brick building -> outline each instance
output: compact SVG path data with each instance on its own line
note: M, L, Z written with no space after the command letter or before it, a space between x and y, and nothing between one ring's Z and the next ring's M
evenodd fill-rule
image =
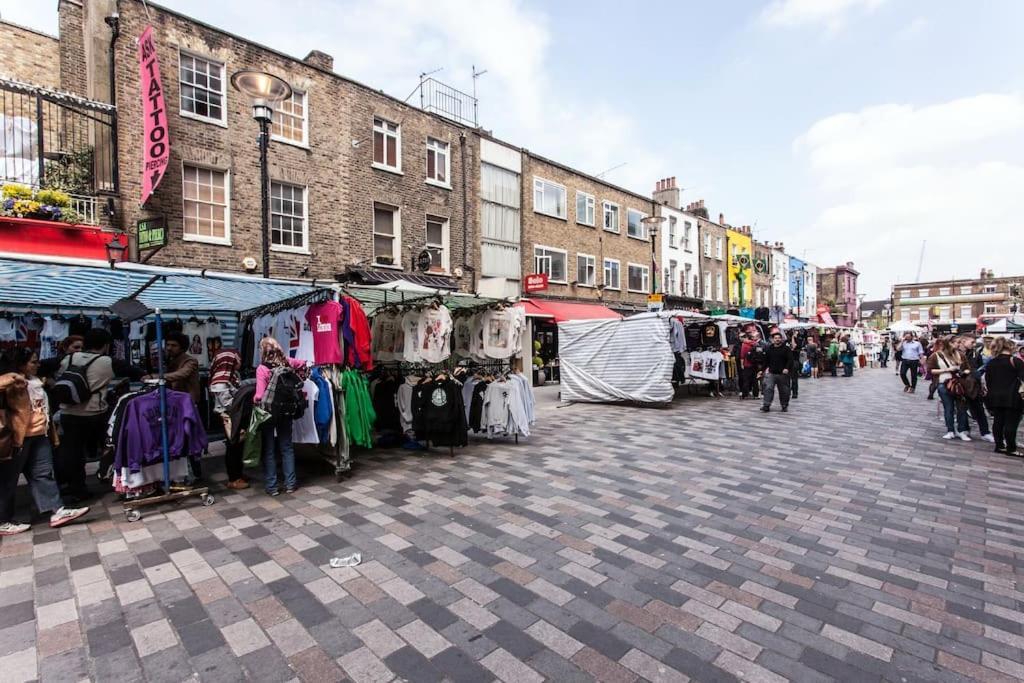
M651 242L641 221L654 210L652 199L631 192L524 150L523 156L524 208L522 215L523 273L548 273L549 290L532 295L538 298L556 298L603 304L615 309L633 311L644 307L652 285L652 259Z
M658 237L659 264L662 274L659 291L666 295L665 304L667 308L682 308L697 309L704 308L700 285L700 275L698 222L697 218L684 212L681 205L681 189L674 177L658 180L652 196L657 205L658 215L664 217Z
M50 88L59 88L61 84L59 41L56 37L31 29L0 20L0 45L4 46L0 53L0 76Z
M248 256L261 268L261 210L257 124L251 117L250 100L230 87L230 74L243 69L266 71L285 79L293 88L292 98L275 109L269 154L271 209L271 276L309 277L379 282L412 272L420 252L431 253L429 272L415 275L431 286L473 288L479 141L473 130L436 114L428 113L332 72L332 57L315 50L301 60L149 3L149 16L140 0L60 0L60 74L63 88L101 99L110 96L109 69L111 31L104 20L119 10L118 29L113 51L121 202L117 212L121 226L130 230L140 218L165 216L170 241L148 261L158 265L185 265L239 272ZM168 113L171 161L161 184L144 209L138 209L143 130L136 39L147 25L153 26Z
M833 318L837 324L847 327L852 327L860 320L857 290L857 280L859 273L852 262L830 268L819 268L817 275L817 298L819 307L827 305Z
M709 220L708 212L704 205L704 200L699 200L686 206L686 213L696 217L698 226L701 290L706 309L725 311L729 307L728 274L728 264L727 259L728 249L727 230L724 225Z
M960 327L974 325L979 320L990 322L1019 311L1024 300L1024 275L996 277L992 271L982 268L978 278L895 284L892 289L892 320L921 324L930 323L946 326L955 320Z
M756 308L773 306L772 281L772 253L770 244L754 240L753 245L754 250L752 272L753 270L753 305Z

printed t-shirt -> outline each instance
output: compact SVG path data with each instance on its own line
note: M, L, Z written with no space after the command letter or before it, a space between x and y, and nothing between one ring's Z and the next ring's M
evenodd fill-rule
M41 345L39 356L40 360L56 357L60 355L59 345L69 334L69 325L66 321L58 320L51 318L46 318L40 337Z
M417 362L422 360L419 349L420 332L419 334L421 313L419 312L410 310L403 315L402 322L402 328L404 337L403 360L407 362Z
M520 335L521 322L516 312L523 309L508 308L499 310L489 310L484 313L481 321L483 328L482 342L484 355L489 358L502 359L511 357L517 351L516 344Z
M314 337L310 324L307 319L308 307L304 306L280 313L274 330L275 337L288 357L310 362L315 362Z
M189 344L186 350L187 354L196 360L200 368L205 369L209 367L209 363L207 347L207 324L204 322L189 321L183 327L183 334L188 338Z
M438 363L450 357L450 344L452 328L452 319L447 307L443 306L425 308L422 312L419 325L419 340L417 345L421 356L425 360L432 363Z
M342 315L342 307L336 300L310 305L305 317L310 326L313 338L314 360L315 364L341 364L343 357L340 342L339 331L339 322Z
M313 380L307 379L303 384L303 388L307 401L307 408L301 417L292 422L292 439L294 443L311 443L315 444L320 442L315 420L315 403L319 396L319 388Z
M389 361L399 359L401 354L395 355L396 330L400 321L399 316L391 312L386 312L378 315L374 318L372 329L372 352L375 359L382 361ZM404 345L404 336L401 341Z
M129 350L128 359L131 364L137 366L143 366L145 359L146 325L145 320L138 320L130 322L129 333Z
M264 337L273 336L275 317L270 315L264 315L254 319L252 326L254 341L252 365L257 367L261 362L260 343Z

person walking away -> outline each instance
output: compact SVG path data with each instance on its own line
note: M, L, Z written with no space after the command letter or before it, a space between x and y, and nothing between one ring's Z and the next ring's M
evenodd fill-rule
M278 369L289 367L296 370L305 366L303 361L286 357L279 343L273 337L267 337L260 341L261 362L256 371L256 389L253 401L271 413L271 418L262 425L262 456L265 479L264 484L266 493L271 496L279 495L277 471L279 454L284 478L285 493L293 493L297 488L297 480L295 468L295 458L292 440L292 422L295 416L282 414L275 415L274 405L281 397L275 395L284 388L270 385ZM274 390L275 396L270 395L270 389Z
M38 376L39 361L35 350L23 347L14 349L0 363L0 390L8 406L24 406L26 419L20 448L12 449L11 457L4 459L0 453L0 537L28 531L31 525L14 522L15 496L19 475L25 476L37 510L41 513L50 513L50 528L59 528L87 514L89 507L74 508L64 506L54 474L51 436L53 432L48 401L43 382Z
M781 332L776 331L772 333L771 344L766 351L766 367L763 375L764 379L762 412L769 412L773 401L776 387L778 387L780 404L782 412L788 412L790 388L789 376L793 363L793 356L792 349L787 345Z
M880 350L879 354L880 368L887 368L888 361L890 352L889 343L888 339L883 339Z
M969 335L961 335L955 339L970 374L969 391L965 398L970 416L978 425L981 439L990 443L994 443L995 439L990 429L981 389L981 380L982 372L980 350L975 348L975 340ZM968 422L967 432L970 436L970 427Z
M900 369L900 376L903 383L905 393L915 393L918 381L918 372L924 351L923 347L920 342L915 339L913 333L906 333L898 348L901 354L902 361Z
M759 382L757 378L760 369L758 361L759 356L763 356L763 350L759 349L760 341L757 334L753 332L743 334L743 340L740 346L739 354L740 364L740 380L741 398L745 399L752 395L755 399L759 397L760 392Z
M221 348L211 360L209 389L214 405L214 411L221 416L224 426L226 438L225 465L228 481L226 485L229 489L242 490L250 487L243 475L243 459L244 443L240 440L231 440L232 427L229 411L240 382L241 356L233 349Z
M958 391L952 390L962 375L969 373L965 360L957 348L947 340L941 345L935 344L943 350L934 350L926 362L938 384L938 394L943 406L944 420L948 432L942 437L948 440L959 438L964 441L972 441L967 433L968 412L967 405Z
M843 336L839 346L839 359L843 366L843 377L851 377L853 374L854 364L856 360L856 348L851 339L851 336L848 334Z
M839 341L837 337L833 336L830 340L828 350L829 370L832 377L837 377L837 374L839 362Z
M798 399L799 387L799 380L802 369L802 363L800 359L800 350L799 337L794 329L789 344L793 356L789 374L791 399L795 400Z
M1015 353L1015 345L1010 339L996 338L990 345L991 360L986 364L984 374L987 387L986 402L993 415L993 432L995 444L995 452L1016 457L1024 457L1024 451L1018 450L1017 433L1024 411L1024 399L1021 395L1021 388L1024 383L1024 362Z
M81 502L91 496L86 481L85 465L88 460L96 459L105 437L107 417L106 387L115 376L109 352L112 341L110 333L100 328L92 328L84 335L83 352L69 354L62 362L56 385L52 390L57 399L68 398L68 393L62 389L79 377L84 378L85 396L81 396L78 403L61 403L61 425L63 432L57 467L58 479L65 501Z
M807 355L807 359L810 364L811 370L811 378L815 379L819 378L819 374L820 348L813 337L809 337L805 350Z

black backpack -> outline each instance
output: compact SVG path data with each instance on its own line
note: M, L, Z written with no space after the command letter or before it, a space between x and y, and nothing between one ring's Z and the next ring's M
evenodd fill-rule
M285 365L273 368L262 402L264 408L270 414L273 419L289 419L294 420L303 416L307 406L307 402L303 389L303 381L290 366Z
M764 341L760 341L748 352L748 358L755 368L763 368L767 366L767 346Z
M91 388L88 378L88 368L102 355L96 355L86 363L79 365L75 364L75 354L72 354L69 360L68 368L60 374L50 394L52 401L62 405L77 405L87 402L95 392Z

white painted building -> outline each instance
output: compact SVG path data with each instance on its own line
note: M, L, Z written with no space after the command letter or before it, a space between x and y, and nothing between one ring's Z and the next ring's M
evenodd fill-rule
M659 255L662 274L659 289L663 294L701 298L699 269L698 240L698 225L696 217L681 210L681 189L676 184L675 177L658 181L652 197L658 206L658 215L667 218L660 226L659 239Z
M771 289L772 293L770 305L772 309L772 320L778 319L778 314L784 315L789 312L790 292L790 276L789 267L790 261L789 257L784 251L784 245L780 241L771 244Z
M817 320L817 274L818 268L809 262L805 262L804 269L804 285L803 290L805 294L804 299L803 310L806 311L805 316L811 320Z
M483 296L498 298L515 297L520 296L521 278L521 259L520 252L521 230L521 196L522 156L517 149L481 136L480 197L480 269L477 292Z

